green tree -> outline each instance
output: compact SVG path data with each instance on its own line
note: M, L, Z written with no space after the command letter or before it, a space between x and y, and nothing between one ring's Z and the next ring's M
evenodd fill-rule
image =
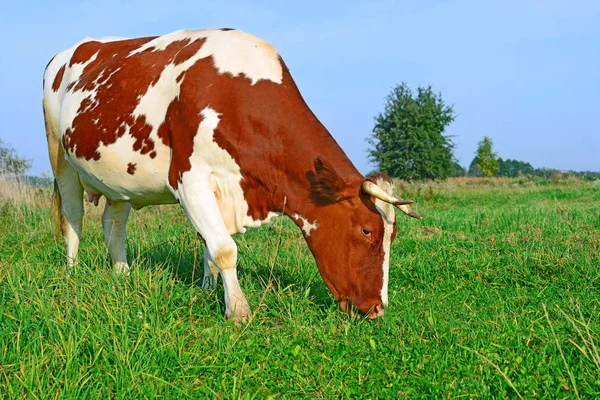
M484 175L490 177L494 175L498 170L499 164L499 160L497 154L493 152L493 143L492 139L485 135L483 139L478 143L478 147L476 152L476 156L471 164L471 168L480 170Z
M21 175L25 173L31 166L31 160L21 158L11 146L0 139L0 175L10 174L17 175Z
M466 171L464 167L461 166L458 162L459 161L453 161L453 171L451 175L453 177L459 177L466 176L467 171Z
M508 159L504 160L502 158L498 158L499 167L496 175L500 176L509 177L517 177L523 175L530 175L534 172L534 168L527 162L515 160Z
M468 174L470 176L480 177L484 176L484 174L479 167L477 163L478 162L477 158L474 158L471 163L469 167Z
M368 156L369 160L376 165L378 169L393 177L410 180L421 179L445 179L453 173L454 168L453 144L449 136L443 134L447 126L454 121L455 115L452 107L445 104L440 94L433 93L431 86L424 88L419 86L415 96L406 83L396 86L387 97L384 112L375 117L375 124L372 135L367 140L369 145Z

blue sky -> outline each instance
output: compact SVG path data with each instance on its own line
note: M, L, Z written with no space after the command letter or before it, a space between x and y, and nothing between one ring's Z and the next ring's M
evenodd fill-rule
M33 175L49 170L41 105L43 70L53 55L87 36L147 36L161 34L184 28L233 27L255 34L273 44L283 56L308 104L363 173L372 170L366 159L366 137L372 132L374 116L382 111L385 98L393 86L405 80L412 89L420 85L432 85L455 110L458 117L446 132L454 137L456 158L466 167L471 162L478 141L486 134L494 140L495 149L501 157L529 161L534 167L600 171L600 0L522 0L322 1L152 1L47 1L6 2L0 16L0 31L3 49L0 65L0 95L1 138L15 147L20 155L33 159Z

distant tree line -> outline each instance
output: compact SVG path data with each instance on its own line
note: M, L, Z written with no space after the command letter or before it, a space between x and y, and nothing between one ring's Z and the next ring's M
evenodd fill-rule
M508 159L504 160L500 157L497 158L498 164L498 168L491 176L513 177L517 177L525 175L531 175L535 173L535 169L530 163L522 161ZM468 171L463 169L463 174L458 176L463 176L467 175L472 176L483 176L485 175L479 167L476 158L474 158L469 167Z
M452 106L445 103L440 93L435 93L431 87L418 87L416 93L411 90L405 82L392 89L384 104L384 111L375 117L375 125L371 136L366 139L370 146L367 152L369 161L376 166L376 171L383 171L391 177L408 180L435 179L445 179L449 177L472 176L479 177L488 176L511 177L530 176L546 178L555 178L559 176L573 176L587 180L600 180L600 172L584 171L579 172L558 170L549 168L534 168L529 162L511 159L503 159L494 152L492 139L486 136L480 141L474 158L467 169L460 165L453 154L454 146L450 136L445 134L445 130L455 120L456 115Z
M561 170L550 168L534 168L529 163L521 161L508 159L504 161L499 157L500 169L492 176L501 177L536 177L550 179L559 176L565 177L572 176L588 181L593 181L600 180L600 172L594 171L583 171ZM454 177L465 176L485 176L475 168L472 170L467 171L463 168L461 173L454 175Z
M35 176L27 175L26 173L31 167L31 160L19 156L15 149L9 144L0 139L0 179L16 179L23 183L29 184L33 186L50 187L53 183L53 179L45 173L40 176Z
M509 177L514 178L527 176L544 178L548 179L556 177L558 175L567 176L571 175L584 180L600 180L600 172L590 171L581 171L561 170L550 168L534 168L530 163L522 161L516 160L498 158L498 170L491 176L502 177ZM455 169L456 173L451 176L453 177L469 176L480 177L485 176L481 170L472 162L468 170L459 165Z
M586 180L600 180L600 172L584 171L570 171L547 168L535 168L528 162L509 159L504 160L500 157L492 150L493 144L492 139L486 136L479 144L475 156L470 165L468 171L461 167L454 176L471 176L480 177L485 176L508 177L512 178L525 176L545 178L548 179L552 178L572 176Z
M31 160L23 158L19 156L14 148L0 139L0 175L8 175L19 176L25 173L31 166Z
M26 175L20 180L23 182L33 186L41 187L45 187L49 188L53 186L53 178L44 173L43 172L42 176L36 176Z

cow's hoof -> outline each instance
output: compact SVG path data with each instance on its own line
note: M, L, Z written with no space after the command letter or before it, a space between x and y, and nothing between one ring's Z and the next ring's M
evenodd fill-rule
M248 305L240 302L236 304L236 308L232 311L226 312L226 318L233 321L237 327L238 326L243 323L249 322L250 310Z
M128 264L126 263L121 262L117 262L114 266L114 271L118 274L122 275L127 276L130 274L130 268Z

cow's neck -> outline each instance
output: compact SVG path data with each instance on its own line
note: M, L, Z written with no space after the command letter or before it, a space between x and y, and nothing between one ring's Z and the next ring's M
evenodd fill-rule
M323 206L314 201L311 190L310 176L315 170L315 159L321 158L331 165L339 177L349 182L362 181L364 178L358 171L338 144L318 120L313 115L314 119L311 124L305 124L313 127L313 131L305 135L290 135L289 151L287 151L283 165L285 179L275 179L267 183L267 190L271 195L271 210L285 214L289 217L307 234L318 225L319 214L326 211Z
M242 172L243 178L242 183L245 198L249 206L249 215L255 220L266 220L271 212L283 213L298 222L298 215L312 222L323 208L315 203L311 197L311 187L308 174L315 172L315 160L319 157L328 162L342 179L353 181L364 179L335 140L307 106L286 69L282 85L260 81L251 94L244 99L268 98L264 103L255 101L244 106L249 112L227 121L236 121L224 126L223 133L229 131L228 135L221 135L217 132L216 141L234 157ZM239 132L241 136L231 139L232 132ZM247 130L240 130L239 126L247 126Z

